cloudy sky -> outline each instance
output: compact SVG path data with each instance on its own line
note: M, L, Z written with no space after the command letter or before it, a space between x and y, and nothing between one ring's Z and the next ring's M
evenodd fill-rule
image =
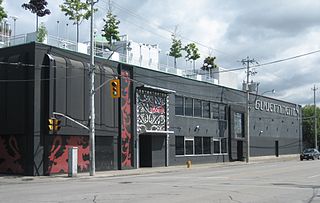
M120 34L128 34L130 39L136 42L142 43L159 44L163 53L169 50L171 43L171 34L178 26L177 33L183 43L196 42L202 56L204 57L210 54L217 57L216 62L221 68L232 69L242 67L241 60L248 56L255 59L259 64L263 64L304 54L320 50L320 0L297 0L293 1L287 0L260 0L256 1L244 0L192 0L177 0L173 1L165 0L117 0L112 2L112 10L121 22L120 29ZM276 93L266 95L283 100L304 105L313 103L313 93L311 89L315 84L319 89L316 94L318 106L320 103L320 52L301 57L255 68L257 74L250 79L260 83L260 92L276 89ZM51 15L40 19L40 22L44 22L50 35L64 37L75 40L75 27L60 10L58 5L63 3L63 0L47 0ZM4 0L4 6L9 16L17 16L16 27L16 35L35 31L35 16L21 8L22 2L27 4L28 0ZM95 26L98 30L102 30L103 22L108 6L108 0L100 0L96 6L99 10L96 14ZM89 37L88 31L90 26L85 22L80 26L81 41L87 41ZM239 77L239 88L246 75L244 70L234 71ZM13 19L9 18L10 23Z

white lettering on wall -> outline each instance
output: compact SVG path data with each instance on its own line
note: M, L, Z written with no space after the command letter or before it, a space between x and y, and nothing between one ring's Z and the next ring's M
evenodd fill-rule
M255 105L255 109L257 110L269 112L281 114L289 116L298 116L298 112L299 112L297 108L295 107L291 107L283 105L281 105L265 101L260 100L256 100Z

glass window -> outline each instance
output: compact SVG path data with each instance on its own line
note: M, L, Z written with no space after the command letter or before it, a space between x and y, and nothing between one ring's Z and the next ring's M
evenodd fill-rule
M181 96L175 96L175 114L178 115L184 115L184 98Z
M193 155L194 153L194 149L193 145L194 141L192 140L185 140L186 155Z
M244 137L244 114L242 113L235 112L234 115L234 129L235 137L242 138Z
M194 117L202 117L202 101L197 99L195 99L194 102Z
M219 119L224 120L226 120L226 105L222 104L219 104Z
M206 118L210 118L210 102L204 101L202 102L203 106L203 117Z
M191 98L187 98L186 96L185 101L185 115L188 116L193 116L193 99Z
M196 137L194 138L195 150L195 154L203 154L202 149L202 137Z
M215 119L219 119L219 105L216 103L211 103L211 110L210 108L211 112L211 118Z
M210 142L212 138L210 137L203 137L203 154L211 154L211 142Z
M175 139L175 144L176 150L175 148L176 154L177 155L184 155L184 137L182 136L176 136Z
M221 153L227 153L227 138L222 138L221 141Z
M220 154L220 140L214 140L213 142L214 150L214 154Z

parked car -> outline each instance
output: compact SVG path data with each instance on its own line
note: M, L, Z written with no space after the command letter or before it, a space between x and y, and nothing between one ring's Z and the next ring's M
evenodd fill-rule
M307 148L309 149L305 149L300 155L300 160L302 161L304 159L308 159L306 160L312 159L312 160L316 159L320 159L320 153L317 149L313 148Z

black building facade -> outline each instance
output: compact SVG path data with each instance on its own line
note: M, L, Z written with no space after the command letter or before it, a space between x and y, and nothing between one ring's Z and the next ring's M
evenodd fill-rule
M97 89L95 94L96 126L95 152L96 156L96 170L119 170L143 167L154 167L185 164L188 159L197 164L245 160L247 145L245 122L245 92L203 82L193 80L170 74L111 61L101 58L96 58L96 74L95 85ZM78 171L84 172L89 170L89 139L87 130L60 116L62 127L57 133L48 132L48 118L52 117L54 112L62 113L88 126L89 108L89 56L36 43L31 43L18 46L0 49L0 173L32 175L47 175L67 172L68 148L72 146L78 146ZM298 154L301 150L301 117L299 105L262 96L250 94L250 156L277 156L287 154ZM111 99L108 81L115 77L121 78L121 99Z

